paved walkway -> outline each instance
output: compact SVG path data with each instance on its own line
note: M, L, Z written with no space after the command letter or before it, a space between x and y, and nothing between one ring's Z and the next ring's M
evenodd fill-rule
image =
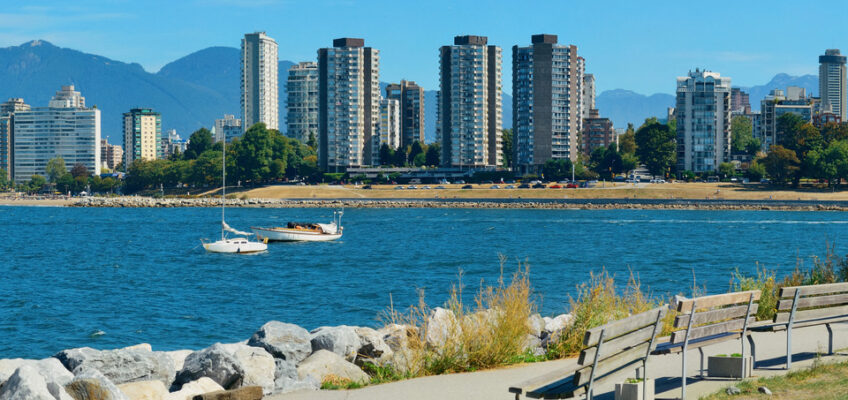
M509 400L515 397L508 392L509 386L530 378L574 364L576 359L567 359L471 373L432 376L344 391L307 391L271 396L270 400L403 399L415 400L434 399L456 400L481 399L498 399ZM770 333L755 333L754 338L757 348L757 359L754 376L767 376L785 373L784 366L786 342L785 332ZM674 399L680 397L680 376L681 360L680 355L665 355L651 358L648 367L648 376L656 379L656 399ZM809 368L815 358L815 354L827 352L827 332L824 326L793 329L793 369ZM693 378L698 374L699 354L697 350L690 350L687 357L688 374L687 399L696 399L731 385L736 381L709 378L705 379ZM632 370L620 373L622 379L614 378L596 388L595 398L599 400L612 400L614 383L633 374ZM706 347L704 351L705 355L728 354L740 351L739 340ZM834 325L834 349L848 348L848 324ZM822 360L827 362L848 361L848 354L838 353L833 356L823 356ZM750 353L746 341L746 353Z

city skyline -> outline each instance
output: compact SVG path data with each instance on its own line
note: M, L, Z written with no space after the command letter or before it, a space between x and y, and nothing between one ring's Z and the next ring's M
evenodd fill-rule
M586 72L595 74L598 93L619 87L645 94L674 92L672 77L684 70L702 68L733 76L735 86L760 85L765 78L781 72L797 75L818 73L816 59L825 48L845 48L848 29L837 22L848 6L837 2L810 4L800 8L788 2L770 3L767 9L756 4L734 4L722 1L732 12L724 19L697 17L695 5L676 4L644 5L613 1L594 4L542 2L528 9L497 1L484 8L446 2L417 5L370 2L368 8L345 2L300 4L265 0L243 1L216 0L204 8L195 2L159 7L122 2L105 5L84 0L68 6L49 0L38 5L9 5L0 20L8 29L0 35L0 46L13 46L35 39L45 39L60 46L103 55L123 62L137 62L152 73L168 62L210 46L236 47L245 32L265 31L280 42L279 58L295 62L315 60L317 50L334 37L362 37L384 53L380 76L386 83L412 79L428 90L438 87L438 48L454 36L468 34L489 36L489 43L505 48L524 43L529 35L541 33L557 34L562 42L575 44L587 61ZM772 27L775 21L782 21L790 14L796 22L816 19L816 25L806 29L807 35ZM534 23L514 24L495 23L505 15ZM511 70L504 71L504 91L511 92ZM304 15L304 18L287 18L284 25L279 22L282 15ZM383 17L406 14L418 16L413 19ZM330 7L345 9L346 13L323 12ZM363 23L365 16L384 23L372 24ZM511 54L504 54L504 65L511 65ZM157 12L157 18L147 18L151 12ZM549 13L534 12L547 7ZM315 23L318 15L326 23Z

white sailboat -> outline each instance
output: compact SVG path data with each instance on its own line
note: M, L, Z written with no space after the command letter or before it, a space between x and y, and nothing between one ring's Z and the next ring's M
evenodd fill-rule
M253 234L237 230L229 226L225 221L226 183L226 141L223 141L223 147L222 182L221 239L214 242L208 242L202 241L204 247L208 252L219 253L248 254L262 252L267 250L267 240L262 242L250 241L245 237ZM227 232L241 236L231 238L227 237Z

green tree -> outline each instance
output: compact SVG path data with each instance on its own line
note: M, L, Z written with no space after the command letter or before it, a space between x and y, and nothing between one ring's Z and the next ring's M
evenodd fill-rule
M764 166L756 160L752 162L747 171L747 176L751 181L755 182L759 182L764 178L766 174L766 170Z
M620 151L625 154L635 154L636 152L635 131L632 123L628 123L627 129L623 135L619 139L619 143Z
M74 178L71 174L66 172L59 177L56 182L56 187L58 191L64 194L74 191L75 187L75 182Z
M310 132L308 137L307 146L308 146L315 151L317 151L318 145L317 138L314 132Z
M821 128L821 133L825 143L829 145L831 143L835 141L839 141L848 139L848 124L842 123L829 122Z
M387 143L383 143L379 150L379 155L380 165L388 166L392 163L395 157L394 154L394 150L390 148L390 147Z
M46 167L46 173L50 183L56 183L57 179L67 172L66 165L64 160L61 156L48 160Z
M503 163L503 167L511 169L514 167L513 163L514 153L513 155L514 148L514 144L513 129L502 129L502 145Z
M766 171L772 179L779 183L784 183L796 175L800 168L800 162L794 150L788 149L780 145L774 145L767 155L761 161Z
M734 154L740 154L748 152L750 142L754 140L752 133L753 133L752 121L748 117L741 115L732 118L731 123L731 149Z
M37 193L43 190L47 182L45 178L40 175L36 174L32 175L30 181L27 183L26 188L27 192L31 194L33 193Z
M9 187L10 183L10 181L8 177L8 173L5 169L1 168L0 169L0 189L5 189Z
M228 158L228 172L233 173L233 178L245 182L257 183L269 179L271 174L270 165L273 159L275 142L279 133L267 129L264 123L257 123L250 127L238 141L234 142L231 147L233 156ZM207 159L206 164L210 163Z
M727 162L723 162L719 164L718 169L719 174L724 178L728 178L734 176L735 174L736 169L733 163Z
M86 166L80 163L76 163L72 168L69 173L75 178L79 177L83 177L87 178L91 175L90 174Z
M762 144L760 139L752 138L747 144L745 150L746 153L754 158L762 149Z
M589 158L592 166L592 170L605 179L612 179L613 174L618 174L624 172L622 155L618 151L617 145L615 143L611 143L608 147L599 147L594 150Z
M205 128L201 128L190 135L186 151L184 154L185 159L196 159L201 154L208 150L212 149L214 141L210 131Z
M549 159L543 164L542 173L545 179L556 181L571 177L572 169L572 162L568 159Z
M426 153L425 160L426 165L431 166L440 166L440 159L441 147L439 142L436 142L429 145Z
M410 165L414 165L414 161L417 156L424 153L424 150L420 142L416 140L413 142L407 155L407 161Z
M652 175L664 176L667 172L671 172L672 168L676 162L676 156L675 133L666 125L660 123L654 118L653 120L649 119L635 132L636 154L639 159L647 168Z
M810 157L815 159L815 169L817 172L817 178L826 179L829 185L838 185L842 179L848 177L848 140L839 140L831 143L827 148L820 152L813 152Z

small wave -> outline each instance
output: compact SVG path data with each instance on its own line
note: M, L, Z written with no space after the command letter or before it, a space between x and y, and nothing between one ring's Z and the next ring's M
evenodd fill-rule
M88 337L95 338L106 335L106 332L105 332L101 330L95 330L97 331L93 331Z

